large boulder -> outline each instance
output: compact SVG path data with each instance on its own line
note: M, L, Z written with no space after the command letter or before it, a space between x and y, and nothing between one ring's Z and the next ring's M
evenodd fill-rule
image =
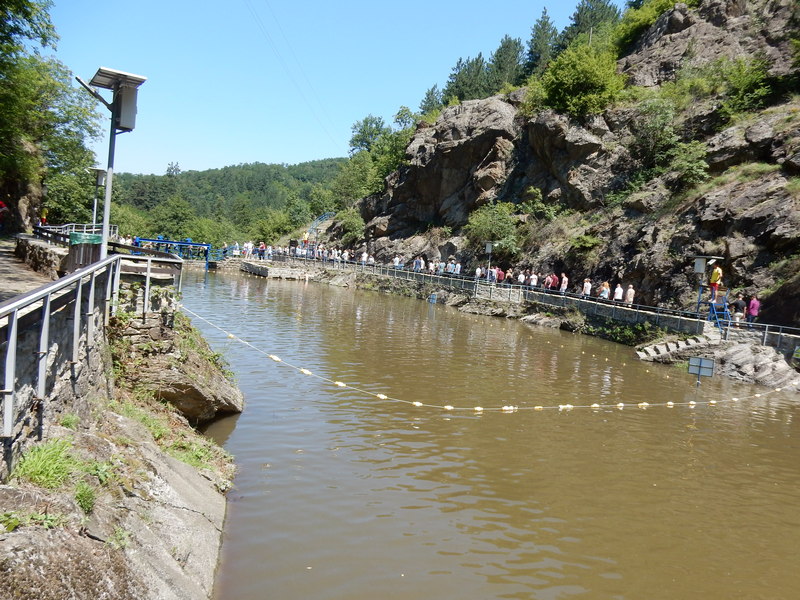
M518 121L516 108L499 95L485 100L467 101L457 106L446 108L434 125L423 124L419 126L406 151L409 164L394 177L385 195L368 202L366 212L367 230L373 239L407 230L423 230L431 223L457 227L464 226L471 210L496 195L504 183L514 146L513 142L519 135L521 127Z

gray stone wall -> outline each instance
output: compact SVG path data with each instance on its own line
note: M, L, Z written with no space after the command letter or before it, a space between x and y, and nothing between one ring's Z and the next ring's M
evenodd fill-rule
M18 318L17 346L15 371L16 389L13 398L14 423L11 437L5 440L0 468L0 480L7 476L16 460L29 444L47 437L47 429L57 423L61 414L68 412L87 419L90 412L90 401L94 394L107 394L110 386L103 319L105 304L106 275L102 274L95 279L95 295L93 305L89 305L89 280L83 280L79 316L77 347L74 335L76 286L52 297L50 314L44 316L41 301ZM39 351L40 338L45 317L49 328L49 343L43 356ZM0 356L5 357L8 348L7 324L0 331L3 342L0 346ZM40 386L40 362L44 360L44 377Z

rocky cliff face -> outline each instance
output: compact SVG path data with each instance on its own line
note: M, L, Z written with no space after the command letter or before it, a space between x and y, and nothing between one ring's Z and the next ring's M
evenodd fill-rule
M720 129L716 105L695 106L685 115L682 130L691 130L708 148L707 160L712 178L707 183L679 192L670 173L648 182L622 203L610 202L610 194L621 187L635 165L631 142L635 107L617 107L581 122L547 110L526 118L518 110L525 91L448 107L434 125L420 125L407 150L409 165L389 178L385 194L365 199L360 207L367 223L367 242L379 260L389 261L396 252L408 260L418 253L436 259L457 255L466 263L485 258L460 235L471 211L486 202L501 201L522 205L532 188L540 191L545 204L559 208L558 218L540 222L522 214L523 251L513 264L539 271L567 271L574 282L587 278L634 284L640 302L673 307L690 307L695 300L698 281L692 270L693 255L724 255L725 284L747 294L766 293L764 321L800 326L797 298L800 232L800 100L787 100ZM668 80L689 60L701 63L723 56L764 54L769 59L773 75L785 75L791 68L789 33L795 3L790 0L758 2L707 0L695 11L680 4L662 16L618 66L636 85L653 86Z
M680 68L688 64L703 64L723 57L732 58L761 55L769 62L771 75L779 76L786 75L792 68L789 32L793 29L792 21L796 0L705 0L695 11L678 2L673 9L665 12L648 32L640 38L630 55L620 60L620 71L627 75L633 85L652 87L673 79Z

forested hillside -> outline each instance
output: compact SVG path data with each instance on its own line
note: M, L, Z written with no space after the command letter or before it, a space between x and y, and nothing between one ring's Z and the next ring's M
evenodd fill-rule
M326 159L293 165L284 165L253 163L203 171L182 172L177 164L170 164L164 176L121 174L115 178L113 220L118 223L123 234L146 236L164 235L170 239L188 237L217 245L235 240L256 239L274 239L304 224L323 213L341 208L331 189L345 159Z

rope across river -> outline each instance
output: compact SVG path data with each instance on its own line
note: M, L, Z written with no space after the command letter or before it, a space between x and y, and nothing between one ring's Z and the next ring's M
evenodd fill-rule
M383 393L377 393L315 373L306 368L289 363L274 354L267 352L180 304L182 310L223 333L230 339L236 341L265 356L279 365L293 370L305 376L312 377L336 387L349 389L381 401L404 404L416 407L477 414L492 412L512 413L520 411L567 411L580 409L601 410L623 410L627 408L647 409L653 407L687 407L691 409L701 405L711 407L725 403L737 403L743 400L762 398L772 393L780 392L787 388L778 387L744 397L733 397L721 400L712 399L677 402L672 401L652 403L646 401L626 403L622 402L614 403L568 404L521 406L514 405L492 406L457 406L446 404L435 404L395 398ZM800 386L800 379L790 382L790 386Z

